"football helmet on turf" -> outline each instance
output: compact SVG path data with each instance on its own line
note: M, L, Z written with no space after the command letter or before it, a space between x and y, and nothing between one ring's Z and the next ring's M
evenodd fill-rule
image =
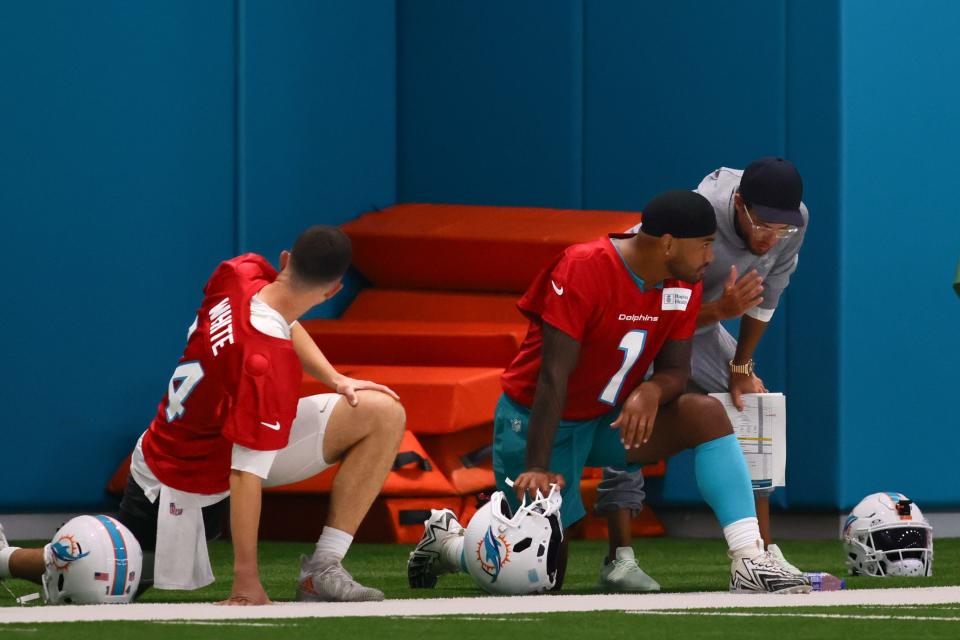
M541 593L552 588L556 583L559 550L564 535L559 513L561 498L559 489L554 484L546 498L538 491L534 500L528 504L525 499L514 515L502 491L494 492L490 501L471 518L464 535L463 559L468 572L483 589L493 594L514 595Z
M842 536L847 565L851 575L886 576L931 576L933 571L933 529L916 504L902 494L893 492L873 493L863 499L853 510L844 524Z
M101 515L94 516L84 515L72 519L62 526L44 549L45 570L42 580L44 599L51 604L121 604L131 602L137 591L141 576L143 554L139 543L128 528L113 518Z

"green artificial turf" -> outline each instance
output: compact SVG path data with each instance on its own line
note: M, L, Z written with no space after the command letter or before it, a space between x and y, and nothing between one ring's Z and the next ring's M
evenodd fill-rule
M512 615L309 619L184 622L89 622L0 625L0 638L33 638L75 640L118 638L145 640L173 637L182 640L193 638L281 638L285 640L327 638L368 640L383 637L423 640L431 637L465 640L476 638L598 638L641 637L645 640L673 638L775 639L781 640L858 637L876 639L960 638L960 604L900 607L852 607L784 608L721 611L538 613ZM722 540L642 539L635 542L639 563L669 591L726 590L729 567ZM412 545L357 545L353 546L345 565L361 582L383 589L388 598L455 597L483 595L465 575L444 576L435 590L410 590L406 585L405 562ZM261 571L265 588L276 602L293 599L299 554L311 552L312 544L264 542L260 548ZM847 578L848 589L911 586L960 585L960 538L936 541L935 577L909 579ZM218 542L209 546L217 583L195 592L149 591L141 602L209 602L225 598L229 594L230 544ZM781 545L789 559L801 568L845 575L839 541L784 541ZM565 593L597 593L594 585L606 544L598 541L573 541ZM36 586L22 581L8 581L4 584L19 595L36 591ZM14 606L13 599L0 588L0 604Z
M328 638L340 640L381 638L420 640L435 638L462 640L501 638L640 638L647 640L702 638L757 640L816 640L823 638L861 638L898 640L908 638L955 639L960 631L960 610L934 607L904 609L846 608L803 609L775 612L764 610L761 617L727 617L689 612L673 612L681 615L614 612L523 614L508 616L441 616L426 618L362 618L224 621L205 623L114 622L0 625L0 637L76 640L100 640L107 638L146 640L175 637L179 640L221 638L236 640L278 638L289 640ZM836 616L879 616L884 619L830 618L798 617L818 613Z
M724 542L719 540L660 538L643 538L635 541L634 546L640 566L660 583L664 592L725 591L729 577L729 563ZM805 571L824 571L847 579L847 588L877 588L925 586L960 585L960 539L942 539L935 542L934 576L930 578L889 578L847 577L840 541L783 541L780 545L789 560ZM390 598L457 597L483 595L469 577L463 574L443 576L434 590L410 590L406 580L406 559L413 545L371 544L355 544L343 564L360 582L380 589ZM261 577L268 594L276 601L293 600L300 555L312 553L312 543L263 542L260 546ZM212 565L218 581L203 589L189 592L149 590L140 602L209 602L229 596L232 547L227 542L214 542L209 545ZM603 541L572 541L563 593L583 594L599 592L595 587L606 545ZM23 581L10 580L6 584L18 595L37 591L36 586ZM7 605L15 604L5 591L0 590L0 603Z

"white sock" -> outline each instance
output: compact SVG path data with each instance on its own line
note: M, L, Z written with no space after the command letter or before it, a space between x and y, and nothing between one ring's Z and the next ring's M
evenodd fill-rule
M451 568L455 568L459 571L462 565L461 560L463 554L464 536L457 536L443 542L441 546L442 555L444 560Z
M761 538L757 517L749 517L733 522L722 529L729 548L734 553L751 557L759 555L763 552L763 545L757 543Z
M13 553L19 549L19 547L8 546L0 550L0 579L13 577L10 572L9 565L10 559Z
M329 556L334 556L338 561L344 558L353 540L353 536L341 530L325 526L320 537L317 542L314 557L316 557L321 554Z

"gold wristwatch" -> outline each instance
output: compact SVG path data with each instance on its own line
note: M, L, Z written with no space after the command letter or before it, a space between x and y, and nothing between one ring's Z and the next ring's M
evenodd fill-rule
M740 365L734 364L733 360L729 361L728 365L731 373L741 374L751 376L754 374L754 360L750 359L747 363Z

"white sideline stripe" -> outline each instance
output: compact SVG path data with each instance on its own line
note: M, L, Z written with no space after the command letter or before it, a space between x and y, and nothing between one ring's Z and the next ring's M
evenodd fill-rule
M960 622L960 618L956 617L906 615L908 616L882 615L848 614L793 613L725 612L682 611L626 611L627 614L645 615L678 616L725 617L775 617L831 619L867 620L887 621L894 620L919 621L944 621L956 623Z
M186 625L209 626L232 627L282 627L289 628L297 625L289 623L254 622L226 620L217 621L195 620L149 620L144 622L149 624L172 625Z
M529 614L610 610L619 611L642 611L726 608L767 608L860 605L927 605L960 603L960 586L944 587L879 589L866 589L791 595L733 594L725 592L671 593L632 595L558 595L424 599L405 599L357 603L286 603L255 607L223 607L205 603L37 606L0 609L0 623L131 620L214 620L324 618L341 617L412 617L416 616Z

